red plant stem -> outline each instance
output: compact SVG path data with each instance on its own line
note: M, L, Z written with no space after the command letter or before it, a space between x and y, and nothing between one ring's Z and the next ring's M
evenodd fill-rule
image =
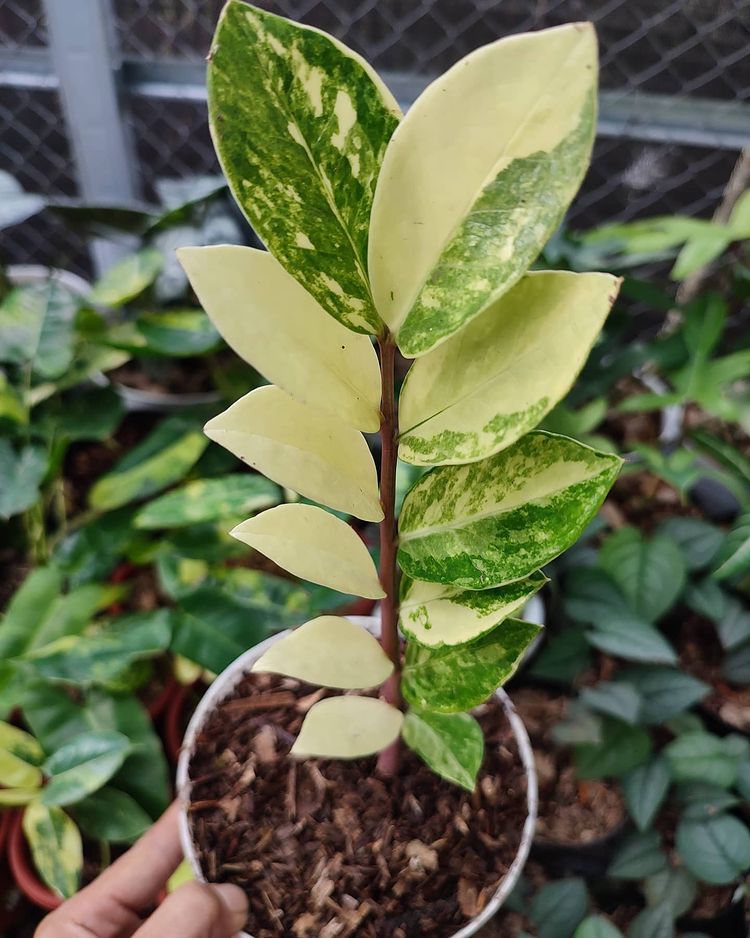
M384 516L380 526L381 551L380 562L380 580L386 595L381 601L381 644L385 652L394 664L394 672L383 687L381 697L390 704L402 708L402 699L400 689L401 667L401 654L398 631L398 603L396 558L397 548L397 532L395 514L396 476L398 436L398 417L395 398L395 345L391 334L386 334L379 342L382 383L381 406L381 455L380 498ZM379 754L378 770L381 775L392 776L398 771L400 759L400 739Z

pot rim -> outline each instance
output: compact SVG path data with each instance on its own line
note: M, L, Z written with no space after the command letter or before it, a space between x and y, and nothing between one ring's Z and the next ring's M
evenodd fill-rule
M23 810L15 810L9 825L8 838L8 864L14 880L19 889L30 902L45 911L55 911L64 900L43 883L33 867L22 826Z
M190 794L189 765L197 736L205 720L215 707L230 694L249 669L268 648L292 632L290 628L269 638L245 652L218 676L203 697L190 720L179 756L176 777L177 798L180 804L179 831L184 855L198 881L205 882L191 835L188 813ZM524 725L508 695L501 687L495 693L512 728L526 776L527 784L527 813L517 854L494 894L480 914L455 933L451 938L469 938L494 917L515 887L530 853L536 821L538 804L538 783L533 751ZM379 633L380 623L376 617L348 616L349 620L375 634ZM254 938L244 931L239 933L239 938Z

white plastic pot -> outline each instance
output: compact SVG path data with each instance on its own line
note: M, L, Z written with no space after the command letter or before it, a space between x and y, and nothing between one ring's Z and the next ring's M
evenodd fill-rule
M198 881L205 882L192 837L187 810L190 802L190 784L188 772L196 740L206 720L219 703L230 695L258 658L273 644L289 634L287 630L252 648L232 663L213 683L199 704L188 726L177 766L177 792L182 808L179 820L181 842L185 857ZM531 847L536 823L538 799L538 783L533 753L527 732L507 694L501 689L495 693L509 721L518 746L527 781L527 815L516 857L484 910L453 936L453 938L469 938L492 919L505 902L515 886L526 863ZM380 620L369 617L348 617L353 621L377 636L380 630ZM241 938L254 938L244 932L240 932Z

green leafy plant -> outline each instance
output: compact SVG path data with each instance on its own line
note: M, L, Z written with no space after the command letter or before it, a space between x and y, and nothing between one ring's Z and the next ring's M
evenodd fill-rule
M380 770L388 775L397 769L400 735L436 772L471 790L482 759L482 735L469 712L511 676L539 628L515 616L545 581L539 569L571 545L596 512L619 470L619 458L534 428L570 389L616 296L619 281L610 275L526 271L561 220L585 173L595 129L596 47L592 26L582 23L503 40L474 53L430 86L403 119L390 92L367 63L333 38L241 2L229 0L217 28L208 73L210 119L217 148L231 191L271 253L240 247L189 248L178 252L196 293L227 343L270 381L209 422L205 432L248 464L315 503L278 505L235 527L231 534L298 576L339 591L381 600L381 643L344 619L325 616L307 622L261 657L254 667L345 690L380 688L380 697L345 695L322 700L310 710L292 752L298 756L356 757L380 752ZM353 530L319 504L381 525L380 573ZM431 469L411 486L396 520L397 459ZM396 402L396 352L415 359ZM380 432L382 458L379 478L362 432ZM407 641L402 658L398 623Z

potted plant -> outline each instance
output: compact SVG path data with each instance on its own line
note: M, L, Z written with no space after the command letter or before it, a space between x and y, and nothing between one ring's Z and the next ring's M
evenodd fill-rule
M286 569L315 583L380 601L380 622L322 616L254 648L220 676L203 699L189 727L178 773L186 853L200 878L234 880L251 892L253 934L473 935L503 902L525 861L533 826L535 787L527 739L499 686L511 675L539 628L513 616L546 581L539 569L571 545L598 510L621 465L618 457L534 428L571 387L615 298L619 281L610 275L526 271L562 218L585 173L595 130L596 44L592 26L580 23L500 41L473 53L430 86L403 119L393 98L368 63L326 34L232 0L222 14L210 58L208 82L213 135L231 190L271 253L235 246L183 249L178 253L199 298L224 340L274 385L254 390L206 425L207 434L271 479L315 502L280 505L236 526L233 535ZM320 505L381 525L380 573L353 530ZM396 459L431 468L413 484L395 518ZM394 376L397 352L413 360L397 406ZM379 479L362 431L381 433Z

